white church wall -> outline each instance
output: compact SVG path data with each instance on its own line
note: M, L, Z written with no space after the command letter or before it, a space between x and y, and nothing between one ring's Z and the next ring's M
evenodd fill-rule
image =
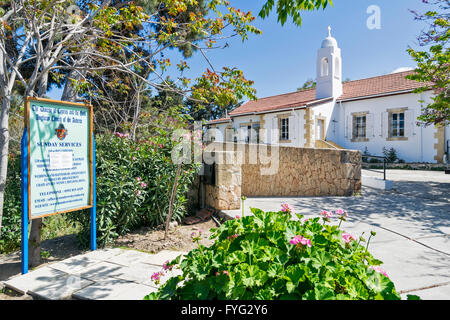
M339 121L338 126L342 129L336 142L342 146L349 149L357 149L364 152L366 146L369 153L373 155L382 155L382 147L393 148L397 151L399 158L409 162L435 162L436 151L433 145L438 142L434 136L436 129L432 127L423 128L416 126L416 119L421 111L420 94L410 94L405 94L382 97L374 99L359 100L349 102L337 103L336 106L339 110ZM405 117L405 137L408 139L404 141L388 141L388 118L387 113L389 109L395 109L397 108L408 108ZM367 112L366 135L367 141L352 141L352 122L353 120L352 113ZM429 100L431 93L424 93L422 97L425 101Z
M311 108L314 121L313 141L317 139L318 119L324 118L325 126L325 140L333 140L333 132L329 129L334 129L329 125L332 123L335 101L331 101Z

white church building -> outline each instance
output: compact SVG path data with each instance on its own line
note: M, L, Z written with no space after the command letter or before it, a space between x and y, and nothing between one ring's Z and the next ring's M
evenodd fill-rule
M321 47L318 51L316 88L268 97L248 102L237 108L224 118L208 122L208 127L218 129L214 135L215 141L229 141L266 144L295 147L324 148L340 148L367 151L372 155L382 155L383 147L396 149L399 158L409 162L443 163L449 158L450 126L438 128L432 126L424 127L416 125L421 109L431 102L432 90L417 95L412 91L424 84L404 78L413 71L402 72L342 83L342 64L341 51L335 38L331 37L331 28L329 28L328 37L323 40Z

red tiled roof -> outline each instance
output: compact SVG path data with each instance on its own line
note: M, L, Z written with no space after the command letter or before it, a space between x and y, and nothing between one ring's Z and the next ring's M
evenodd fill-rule
M427 85L427 83L422 83L412 80L407 79L404 77L415 72L413 71L405 71L407 72L402 72L380 76L343 83L343 95L338 98L338 101L343 100L376 95L393 93L401 91L410 91Z
M427 83L421 83L411 80L405 79L405 76L415 71L407 71L398 73L385 75L343 83L343 95L337 99L342 100L365 97L383 94L396 93L403 91L410 91L423 86ZM281 109L302 106L318 101L316 98L316 88L302 91L273 96L259 99L255 101L249 101L240 107L229 113L230 116L236 116L242 114L257 112L266 112Z
M295 92L263 98L259 99L255 101L250 101L246 103L228 114L232 116L245 113L270 111L285 108L301 106L316 100L316 89L307 89L309 90Z
M212 124L217 123L227 122L231 120L231 118L220 118L222 119L217 119L209 121L208 124Z

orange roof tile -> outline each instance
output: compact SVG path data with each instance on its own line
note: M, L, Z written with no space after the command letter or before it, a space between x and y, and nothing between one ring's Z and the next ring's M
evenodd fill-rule
M403 72L385 75L343 83L343 95L338 98L338 101L343 100L364 97L376 95L393 93L401 91L411 91L428 84L426 83L422 83L412 80L406 79L405 76L414 73L414 71Z

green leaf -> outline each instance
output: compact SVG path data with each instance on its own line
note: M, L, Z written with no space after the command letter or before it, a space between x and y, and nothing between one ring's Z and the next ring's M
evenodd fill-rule
M238 264L246 261L247 257L247 255L242 251L236 251L229 253L224 260L225 264L229 265L232 264Z
M315 299L318 300L335 300L335 293L329 288L321 284L318 284L314 289L315 295Z
M300 282L304 280L305 278L305 272L302 265L292 265L294 266L289 266L286 270L285 274L285 278L291 282L296 286L298 286Z

